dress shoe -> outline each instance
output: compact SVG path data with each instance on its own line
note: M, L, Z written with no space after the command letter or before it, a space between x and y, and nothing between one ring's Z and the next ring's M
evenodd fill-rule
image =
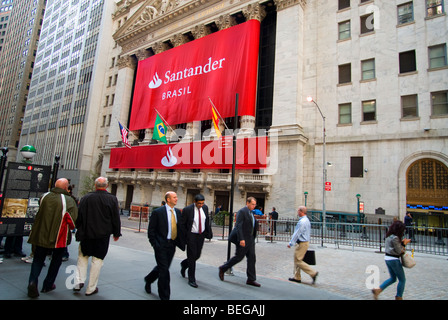
M38 289L36 284L34 283L30 283L28 286L28 297L33 298L37 298L39 295Z
M151 294L151 282L150 282L145 279L145 289L146 293Z
M43 293L47 293L56 289L56 287L54 283L51 287L52 288L44 288L40 291Z
M224 281L224 272L225 272L222 267L219 267L219 277L221 281Z
M185 278L185 273L187 269L187 267L182 266L182 265L181 263L181 268L180 272L183 278Z
M84 283L78 283L80 284L76 284L73 289L73 291L78 292L84 287Z
M293 282L300 283L301 283L301 280L298 280L294 278L289 278L288 280Z
M86 296L90 296L95 294L99 292L98 287L92 292L90 293L85 293Z
M198 286L196 282L194 281L189 281L188 283L191 287L198 288Z
M312 277L313 281L312 283L315 284L318 274L318 272L316 272L316 274Z
M251 280L247 280L246 284L249 285L257 287L261 287L261 284L260 284L255 281Z

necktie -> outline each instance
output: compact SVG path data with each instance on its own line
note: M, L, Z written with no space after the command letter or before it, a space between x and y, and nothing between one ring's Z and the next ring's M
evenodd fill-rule
M201 213L199 208L198 210L198 219L199 217L198 224L198 233L201 234L202 232L202 228Z
M176 220L173 209L171 209L171 239L174 240L176 239L177 235L177 227Z

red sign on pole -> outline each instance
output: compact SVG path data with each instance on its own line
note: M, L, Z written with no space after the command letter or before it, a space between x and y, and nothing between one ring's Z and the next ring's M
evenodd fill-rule
M325 182L325 191L331 191L331 182Z

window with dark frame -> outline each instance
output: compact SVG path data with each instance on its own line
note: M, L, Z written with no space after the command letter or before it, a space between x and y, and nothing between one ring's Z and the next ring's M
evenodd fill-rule
M363 164L363 157L355 156L357 157L351 157L350 160L350 177L353 178L362 178L363 176L364 171Z
M440 15L444 12L443 7L443 0L426 0L426 9L427 17L431 17L435 16Z
M351 64L349 63L350 64L339 65L338 69L339 71L339 84L351 83Z
M398 24L399 25L412 22L414 21L413 6L413 2L409 2L397 6Z
M399 73L401 74L415 71L417 70L416 65L416 57L415 50L410 50L412 51L403 52L399 53Z
M360 17L361 30L361 34L366 34L374 31L374 15L372 12L371 14L365 15Z
M350 7L350 0L339 0L338 3L338 10L340 10Z

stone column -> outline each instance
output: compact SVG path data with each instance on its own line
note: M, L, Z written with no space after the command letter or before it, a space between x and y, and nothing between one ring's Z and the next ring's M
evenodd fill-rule
M124 125L126 126L130 107L134 75L136 68L136 63L135 59L129 56L124 56L119 59L117 64L119 69L117 83L117 87L122 89L116 91L112 112L112 117L113 121L119 120ZM107 147L114 147L118 141L121 141L121 135L117 124L115 128L109 131L109 139L107 143ZM114 128L112 124L110 128Z
M302 95L303 66L304 7L306 2L302 0L275 0L277 11L276 44L276 52L274 82L274 90L272 123L269 133L271 137L271 145L270 158L271 164L276 163L275 173L272 177L272 189L278 191L271 195L270 203L278 203L278 210L285 210L285 215L293 217L298 207L303 204L304 180L306 176L304 170L304 159L305 147L308 140L305 136L301 125L303 100ZM285 200L283 196L287 191L292 195ZM276 139L276 148L272 149L274 135Z
M255 126L255 117L253 116L245 115L240 118L240 129L238 135L240 137L246 137L256 135L255 130L254 132ZM263 6L258 3L250 4L243 9L243 14L246 18L248 20L254 19L260 21L260 22L266 17L266 13Z

